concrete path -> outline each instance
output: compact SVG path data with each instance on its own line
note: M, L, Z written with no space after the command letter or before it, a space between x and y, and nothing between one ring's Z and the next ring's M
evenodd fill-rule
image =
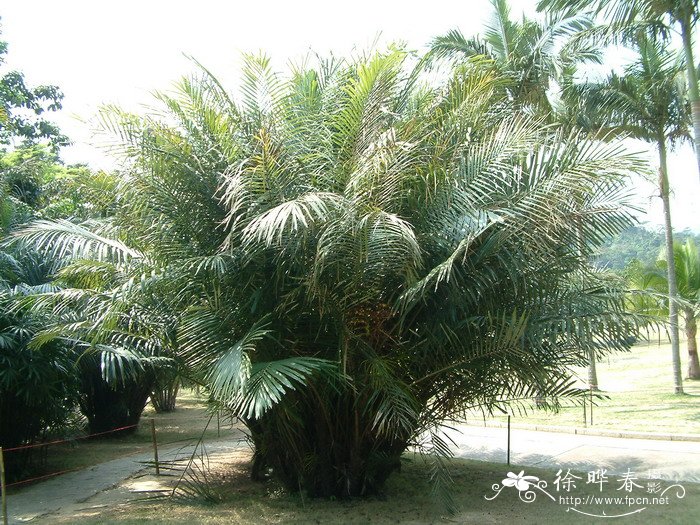
M517 465L559 469L564 468L586 472L603 468L611 474L625 474L629 469L641 478L655 478L700 483L700 442L620 438L511 429L511 465ZM460 432L449 432L456 445L453 449L458 457L505 463L507 455L507 429L465 425L456 427Z
M109 461L92 467L58 476L32 485L8 496L8 512L9 524L31 523L49 523L41 517L74 507L87 501L97 494L117 486L124 480L152 467L143 464L154 459L151 451ZM233 437L223 440L210 441L205 444L207 454L222 454L248 448L240 432L236 432ZM195 444L186 444L159 449L159 460L169 461L191 454Z

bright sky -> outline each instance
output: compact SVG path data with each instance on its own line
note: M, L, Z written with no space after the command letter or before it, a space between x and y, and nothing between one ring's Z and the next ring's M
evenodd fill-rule
M403 41L420 52L433 37L457 27L467 36L479 33L488 17L491 9L489 0L358 0L343 2L328 0L262 0L255 2L200 0L122 0L115 2L88 0L3 0L0 9L2 20L2 40L9 42L7 65L24 72L30 85L56 84L65 92L64 110L54 119L75 144L62 152L66 163L86 162L95 168L111 169L115 163L95 146L88 126L81 121L91 118L102 103L115 103L133 111L152 102L150 91L167 89L176 80L195 68L183 53L197 58L226 85L234 85L242 52L263 50L273 57L281 70L289 60L298 60L312 50L322 55L332 52L341 55L369 48L378 37L381 42ZM684 146L670 158L672 186L675 194L671 205L675 229L691 228L700 231L700 221L695 209L700 193L700 181L692 149ZM639 184L638 190L643 206L649 210L646 220L653 224L661 224L661 205L652 185ZM535 0L510 0L513 14L534 13Z

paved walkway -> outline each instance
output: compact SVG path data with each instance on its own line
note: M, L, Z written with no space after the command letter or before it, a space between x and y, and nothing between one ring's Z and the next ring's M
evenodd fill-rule
M604 468L611 474L624 474L629 469L640 477L650 477L700 483L700 442L655 440L609 437L536 431L521 429L511 429L511 465L532 466L558 469L564 467L584 472ZM452 448L458 457L505 463L507 455L507 429L464 425L456 428L462 433L453 432L449 434L458 446Z
M152 467L148 467L143 463L153 460L152 451L112 460L92 467L58 476L32 485L8 496L8 512L9 524L30 523L50 523L50 518L40 519L44 516L75 507L86 502L97 494L117 486L124 480ZM210 441L206 443L207 454L223 454L247 448L247 444L241 439L241 434L237 433L234 437L223 440ZM188 444L159 449L159 460L164 461L174 460L192 452L195 444Z
M511 465L548 468L568 468L584 472L604 468L611 474L624 474L629 469L641 478L649 477L690 482L700 482L700 442L668 441L641 439L630 439L511 429ZM50 515L57 513L66 514L77 508L89 506L95 502L95 494L106 493L124 480L146 470L142 462L152 460L150 452L111 461L79 471L66 474L26 488L9 496L8 503L10 523L51 523ZM464 425L448 435L455 441L454 451L457 457L501 463L506 463L507 445L507 430L503 428L491 428ZM213 455L231 454L248 446L236 437L207 443L207 452ZM161 460L168 460L184 454L188 448L172 447L160 452ZM112 500L128 500L129 492L114 493Z

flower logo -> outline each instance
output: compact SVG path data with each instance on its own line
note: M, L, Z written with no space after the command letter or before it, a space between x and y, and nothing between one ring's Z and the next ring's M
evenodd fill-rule
M512 472L507 472L506 478L502 480L500 484L497 483L492 486L493 494L490 496L484 496L485 499L492 500L498 496L505 487L515 487L518 491L518 497L524 502L531 503L536 499L537 495L534 489L547 496L555 502L555 498L546 490L547 482L535 476L525 475L524 470L516 474Z
M514 487L518 489L518 491L526 491L530 488L531 484L536 484L539 480L539 478L535 476L530 476L524 475L524 471L520 471L517 475L512 472L507 472L507 478L502 480L502 485L506 487Z

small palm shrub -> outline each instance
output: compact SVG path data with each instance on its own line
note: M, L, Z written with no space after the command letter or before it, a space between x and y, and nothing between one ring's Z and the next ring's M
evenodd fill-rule
M76 405L77 378L73 366L76 357L70 346L57 339L39 349L32 344L32 338L51 322L45 315L32 309L28 300L31 294L52 291L51 285L47 284L50 262L36 253L21 251L1 251L0 256L0 446L6 449L24 446L61 431L70 420ZM5 452L5 459L10 480L18 477L40 457L34 448Z

